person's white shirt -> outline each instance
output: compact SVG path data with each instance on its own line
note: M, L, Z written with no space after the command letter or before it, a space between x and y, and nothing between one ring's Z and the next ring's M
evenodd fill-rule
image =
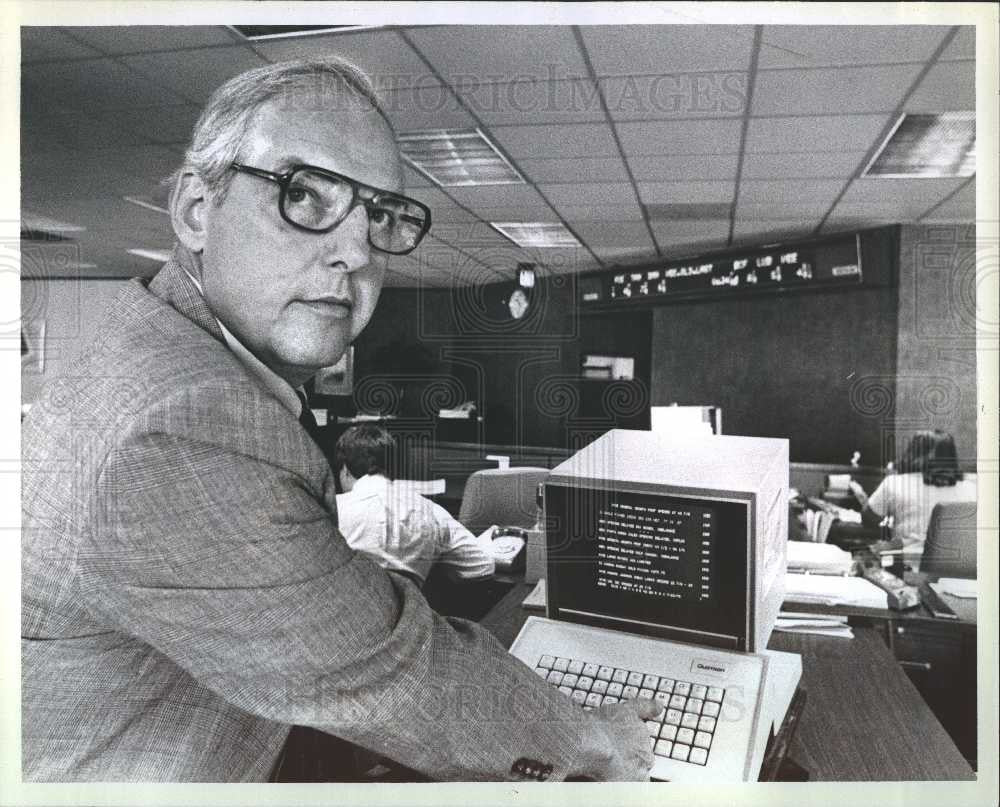
M491 575L495 568L488 535L476 537L442 507L417 494L408 486L396 484L381 474L369 474L355 481L350 492L337 495L339 529L351 547L372 556L385 568L411 574L423 582L435 563L447 564L449 572L461 579L473 579Z
M966 502L977 501L976 475L967 475L952 486L938 486L924 483L922 472L887 475L880 485L868 500L868 507L879 517L893 516L893 536L901 539L905 552L922 553L932 510L937 503Z

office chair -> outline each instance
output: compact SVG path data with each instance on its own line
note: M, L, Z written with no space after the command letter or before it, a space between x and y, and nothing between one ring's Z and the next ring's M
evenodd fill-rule
M977 525L977 502L938 503L932 511L920 567L920 571L932 576L973 579L977 577L976 556Z
M531 528L536 520L536 494L538 484L546 479L551 471L538 467L515 467L502 469L487 469L474 472L468 479L465 486L458 520L475 535L492 525Z

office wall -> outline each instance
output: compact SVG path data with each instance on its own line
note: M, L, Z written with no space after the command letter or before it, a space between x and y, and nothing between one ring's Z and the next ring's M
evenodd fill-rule
M42 347L45 368L41 371L36 363L22 360L21 387L21 403L34 403L44 381L71 364L102 320L106 308L123 284L125 280L47 280L35 278L21 280L21 306L22 328L26 335L39 333L38 326L44 322L44 343Z
M897 449L903 449L912 433L923 429L940 428L954 435L960 459L972 462L976 457L976 321L995 339L996 329L995 312L976 312L976 285L975 224L969 224L903 226L901 234L897 363L893 428Z

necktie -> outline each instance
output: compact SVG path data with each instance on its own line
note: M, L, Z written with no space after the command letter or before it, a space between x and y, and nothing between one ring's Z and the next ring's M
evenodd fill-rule
M317 444L319 444L319 427L308 403L306 396L300 391L295 391L300 400L302 407L299 417L299 422Z

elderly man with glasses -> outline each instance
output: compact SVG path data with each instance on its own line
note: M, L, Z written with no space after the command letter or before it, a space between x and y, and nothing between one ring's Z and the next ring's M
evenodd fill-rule
M473 624L434 614L415 585L349 548L338 531L332 470L302 424L302 386L319 368L334 364L366 325L375 308L389 257L414 251L431 226L430 210L402 193L402 171L393 133L365 76L350 64L331 60L270 65L236 76L208 101L174 182L169 211L177 241L173 256L151 282L132 281L115 299L95 340L72 371L51 382L23 425L22 776L30 781L267 781L293 725L312 726L438 779L625 779L646 777L652 759L643 719L658 710L651 701L621 703L586 712L512 657L487 633Z

